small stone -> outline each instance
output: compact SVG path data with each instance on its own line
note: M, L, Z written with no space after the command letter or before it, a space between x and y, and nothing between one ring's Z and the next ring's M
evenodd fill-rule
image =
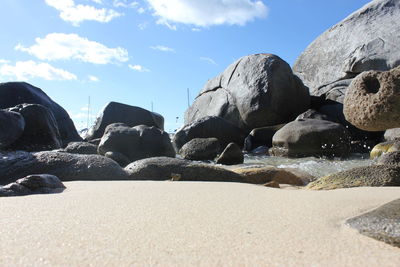
M231 165L242 164L244 161L244 156L242 152L242 151L238 145L234 143L230 143L216 160L216 163L221 164L227 165Z

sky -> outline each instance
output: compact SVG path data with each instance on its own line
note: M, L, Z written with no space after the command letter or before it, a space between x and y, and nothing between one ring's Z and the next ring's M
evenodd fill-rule
M0 82L25 81L42 89L55 101L67 110L79 130L93 123L96 116L108 102L115 101L151 110L165 116L165 131L172 132L183 124L184 112L207 81L215 76L240 57L257 53L271 53L279 56L291 65L310 43L326 30L369 2L368 0L163 0L0 0L0 26Z

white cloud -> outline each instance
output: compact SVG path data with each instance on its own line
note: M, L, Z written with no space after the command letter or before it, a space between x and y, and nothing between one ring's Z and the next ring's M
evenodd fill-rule
M60 18L66 21L71 23L75 26L79 26L80 23L84 21L95 21L105 23L110 21L115 18L124 15L112 9L108 9L104 8L99 9L89 5L75 4L74 0L45 0L46 4L56 9L60 12ZM94 1L98 3L103 1Z
M260 0L209 0L205 1L193 0L146 0L154 11L155 16L159 17L158 23L164 24L170 27L172 23L180 23L194 25L199 27L203 27L226 24L231 25L243 25L257 18L261 18L267 15L268 10L265 4Z
M139 4L137 1L121 0L114 0L113 3L114 6L120 8L137 8Z
M11 62L8 60L0 59L0 64L7 64Z
M89 81L94 82L99 82L100 81L98 77L91 75L88 76Z
M62 69L56 68L51 65L47 63L37 62L31 60L29 61L19 61L14 65L8 64L4 64L0 65L0 76L4 77L8 77L19 80L28 80L32 78L41 78L47 80L77 80L77 76L74 74Z
M151 46L150 48L154 50L158 50L164 52L174 52L176 51L172 48L166 46L158 45L156 46Z
M211 64L216 65L218 64L212 59L208 57L200 57L200 60L205 61Z
M113 48L109 48L100 43L89 40L76 34L52 33L43 38L35 38L36 44L29 47L25 47L19 44L15 47L16 50L26 52L42 60L69 60L74 59L95 64L106 64L120 62L125 62L129 59L127 50L121 47Z
M99 4L103 4L103 1L101 0L90 0L93 2Z
M138 26L139 29L142 30L146 29L148 24L147 22L143 22L145 23L140 23Z
M133 65L129 64L129 68L135 71L142 72L149 72L150 70L140 65Z

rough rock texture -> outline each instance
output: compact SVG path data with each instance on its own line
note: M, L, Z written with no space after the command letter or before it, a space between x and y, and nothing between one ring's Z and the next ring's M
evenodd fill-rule
M360 232L362 234L383 242L387 243L393 246L400 247L400 198L376 209L372 211L350 219L346 221L346 224Z
M349 151L349 134L345 127L339 124L329 121L309 119L290 122L286 125L273 136L273 146L270 150L270 154L277 156L297 157L316 156L333 156L340 157L348 155Z
M123 154L118 152L113 151L109 151L105 153L104 156L113 160L117 162L120 166L124 167L131 163L131 160Z
M400 151L394 151L396 152L391 152L383 154L382 156L378 158L377 164L382 165L395 165L400 164Z
M400 65L400 50L397 48L400 41L400 33L399 29L400 25L400 2L397 0L377 0L371 2L346 18L325 32L312 43L307 48L299 57L295 63L293 69L295 74L299 76L310 89L311 95L333 95L333 99L340 102L340 98L343 98L345 89L349 83L348 79L351 79L361 72L369 70L388 70Z
M173 143L176 151L179 151L184 144L195 138L216 138L220 141L221 147L226 147L229 143L233 142L242 147L246 134L239 128L234 125L228 121L220 117L205 117L186 125L177 131L173 138Z
M6 184L12 182L21 177L33 174L40 174L45 173L57 176L63 181L86 180L123 180L128 178L123 169L114 161L105 157L97 155L83 155L55 152L47 151L34 153L20 152L0 153L0 184Z
M347 91L344 103L344 113L347 120L355 126L361 129L371 131L382 131L393 128L400 127L400 66L387 72L371 71L365 72L354 79Z
M125 171L129 174L130 179L137 180L170 180L170 179L182 181L215 181L238 182L242 182L242 177L237 173L218 167L189 161L181 159L164 157L156 157L140 160L132 163L125 167Z
M51 110L41 105L35 104L21 104L9 109L11 111L20 113L23 116L25 123L24 131L18 140L13 143L8 149L12 150L39 151L56 149L61 148L63 144L61 139L57 122Z
M39 174L37 175L30 175L20 179L13 183L11 183L2 187L0 185L0 197L5 196L19 196L33 194L56 193L62 192L66 188L57 176L46 174Z
M25 127L25 121L21 114L18 113L5 110L0 110L0 149L4 149L18 139L22 134Z
M375 165L373 166L369 166L359 167L349 170L344 171L326 176L319 179L309 184L307 188L315 190L327 190L343 188L358 187L366 186L367 187L392 186L400 186L400 166L388 165Z
M319 112L313 109L310 109L297 116L295 120L313 119L326 120L330 121L334 121L332 118L325 114Z
M394 141L389 141L380 143L374 146L370 153L370 158L373 159L379 157L384 154L387 153L393 152L400 151L400 141L396 140L392 140Z
M280 124L278 125L265 127L253 129L246 138L244 142L244 150L247 151L251 151L261 146L270 147L272 147L272 138L275 133L285 125L286 124Z
M27 83L21 82L9 82L7 83L0 83L0 108L3 109L10 108L24 103L33 104L39 104L51 110L57 122L58 127L60 135L64 146L73 141L81 141L82 139L79 135L71 119L68 114L61 106L56 103L40 89L31 85Z
M400 128L392 128L394 129L389 129L385 131L384 135L384 139L387 141L400 140Z
M247 183L260 184L264 184L273 181L279 184L287 184L300 186L304 185L302 178L295 174L289 171L271 166L264 167L257 167L247 168L249 167L244 168L234 169L233 171L243 176L243 181Z
M128 158L130 162L146 158L161 156L171 157L175 157L175 152L168 134L158 128L141 125L133 127L130 127L122 123L115 123L108 126L107 127L98 147L98 152L100 155L104 155L108 152L117 152L122 154Z
M164 129L164 118L160 115L156 113L149 111L139 107L133 106L128 105L116 102L110 102L105 106L96 119L95 123L89 130L84 140L91 140L103 137L103 135L107 126L114 123L123 123L131 127L137 126L139 125L154 126L162 130Z
M97 146L93 144L86 142L70 142L63 150L63 152L75 154L97 154Z
M215 138L195 138L186 143L179 151L179 153L184 159L193 160L214 160L218 154L221 150L219 141Z
M229 121L235 125L247 131L257 128L266 126L275 125L293 120L296 116L309 108L310 100L308 89L303 84L292 72L291 68L287 63L277 56L269 54L257 54L243 57L232 64L222 73L216 77L208 81L197 97L192 105L185 113L185 125L207 116L219 116Z
M216 163L226 165L231 165L242 164L244 161L244 156L242 152L242 151L238 145L234 143L229 143L220 155L216 160Z

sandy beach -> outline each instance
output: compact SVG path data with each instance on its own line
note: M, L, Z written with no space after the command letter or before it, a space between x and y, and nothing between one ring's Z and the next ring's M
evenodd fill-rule
M400 197L400 188L358 188L328 191L310 191L293 188L275 189L247 184L232 183L111 181L107 182L66 182L67 190L60 194L2 198L0 202L1 217L0 222L0 266L7 266L171 266L376 266L400 266L400 249L361 235L342 224L344 220L375 208Z

